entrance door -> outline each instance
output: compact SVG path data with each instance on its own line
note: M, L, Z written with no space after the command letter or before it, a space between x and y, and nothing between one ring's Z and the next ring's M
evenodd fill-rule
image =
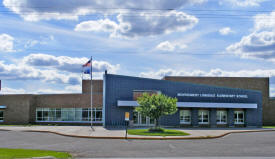
M133 118L134 126L153 126L154 124L154 120L150 119L149 117L143 116L139 113L137 112L133 112Z

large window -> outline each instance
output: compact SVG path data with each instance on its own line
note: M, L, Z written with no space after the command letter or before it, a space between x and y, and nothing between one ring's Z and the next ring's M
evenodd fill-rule
M36 111L36 121L39 122L87 122L91 121L91 113L90 108L37 108ZM98 123L102 122L102 109L100 108L93 108L93 113L92 111L93 117L93 122L98 122Z
M3 122L4 120L4 112L0 110L0 122Z
M225 110L217 110L216 113L216 118L217 124L226 124L227 122L227 111Z
M198 121L199 119L199 124L208 124L209 122L209 111L207 110L199 110L198 114L199 112L198 117L199 118Z
M234 124L244 124L244 111L240 110L242 111L234 111Z
M183 124L191 124L191 111L189 110L180 110L180 123Z

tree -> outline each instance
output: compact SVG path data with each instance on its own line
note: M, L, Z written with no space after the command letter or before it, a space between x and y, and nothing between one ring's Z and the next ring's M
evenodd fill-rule
M150 95L147 93L143 93L143 95L137 99L138 102L140 106L135 108L136 111L140 113L144 116L150 117L151 119L155 119L155 128L153 128L157 130L160 127L159 120L161 116L167 115L171 115L177 112L177 105L176 107L177 98L168 97L168 96L161 94L154 94Z

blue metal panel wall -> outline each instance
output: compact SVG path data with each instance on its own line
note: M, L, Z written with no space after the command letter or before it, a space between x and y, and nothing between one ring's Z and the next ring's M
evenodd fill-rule
M217 119L216 116L216 109L215 108L211 108L210 111L209 115L210 113L210 126L212 127L216 127L217 126L216 122L217 124L216 119Z
M229 127L233 127L234 125L234 109L228 109L227 120L228 125Z
M194 127L198 127L198 109L196 108L192 108L191 115L191 125Z
M261 92L249 90L228 88L194 84L189 83L168 81L134 77L124 76L119 75L105 74L104 81L104 98L105 120L105 126L120 125L124 125L124 113L127 111L132 112L133 108L129 107L117 107L117 100L133 100L133 90L159 90L163 93L171 97L177 97L179 102L204 102L227 103L258 103L258 109L248 109L246 113L247 121L246 119L246 124L250 126L262 126L262 105ZM249 98L221 98L199 97L178 97L176 93L209 93L232 94L247 94ZM172 126L179 125L179 111L175 114L170 116L163 117L161 120L161 125L167 125ZM197 109L192 108L192 125L195 126L197 125ZM230 110L228 113L228 121L232 122L232 116L234 119L234 114ZM212 114L212 119L210 120L215 120Z

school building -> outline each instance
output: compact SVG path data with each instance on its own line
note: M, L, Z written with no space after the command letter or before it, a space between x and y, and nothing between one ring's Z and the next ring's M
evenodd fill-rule
M160 121L161 125L166 126L177 127L181 126L186 127L260 127L263 125L275 125L275 100L269 97L269 78L241 77L197 77L175 76L166 76L159 80L155 79L144 78L109 74L105 73L102 80L93 80L92 102L93 104L91 112L91 80L82 80L82 93L76 94L40 94L0 95L0 124L51 124L86 125L90 124L92 118L94 125L102 125L106 127L120 127L125 125L125 112L130 112L130 122L131 126L152 126L155 121L136 112L134 108L138 106L137 98L144 93L161 93L171 97L176 97L178 100L177 104L178 110L175 114L167 116L163 116Z

